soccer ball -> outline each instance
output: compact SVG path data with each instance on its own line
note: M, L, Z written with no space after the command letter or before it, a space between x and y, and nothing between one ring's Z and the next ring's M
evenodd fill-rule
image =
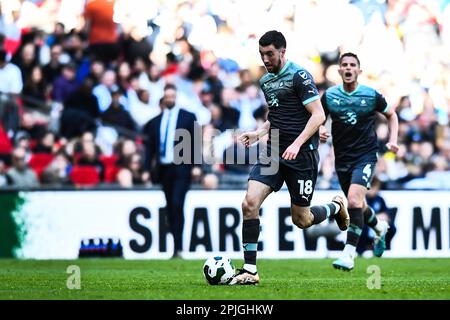
M203 266L203 272L206 280L210 285L227 284L231 279L235 273L235 268L232 262L229 258L218 256L214 256L216 257L211 257L207 259Z

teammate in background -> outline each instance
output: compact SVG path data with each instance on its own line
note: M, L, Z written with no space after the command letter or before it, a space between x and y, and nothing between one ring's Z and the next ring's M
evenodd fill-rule
M293 223L300 228L304 229L319 223L333 215L341 230L347 230L349 223L349 217L342 197L336 196L327 205L310 207L318 172L319 155L317 150L319 138L318 129L325 119L318 92L311 76L306 70L285 58L286 40L282 33L270 30L259 39L259 51L267 72L259 81L269 107L268 119L260 129L242 134L239 139L247 148L268 133L267 154L264 150L249 174L248 190L242 204L243 216L242 238L244 253L244 266L231 280L230 285L257 284L259 280L256 263L258 240L260 230L259 209L266 197L273 191L278 191L286 181L291 199L291 214ZM275 163L277 169L268 173Z
M389 225L384 221L378 221L372 208L368 206L365 199L367 191L370 187L377 160L377 138L375 130L375 122L376 112L382 113L387 119L390 132L389 141L386 145L387 149L395 153L398 151L397 141L398 131L398 119L396 114L393 110L388 108L385 98L375 90L371 88L358 83L358 77L362 72L359 59L354 53L344 53L339 60L339 72L344 84L327 89L321 100L327 116L331 114L333 143L335 158L335 167L340 185L348 200L348 210L350 217L350 224L347 234L347 240L341 258L332 263L335 268L349 271L353 269L357 246L364 222L373 229L376 234L374 241L374 255L381 257L385 249L385 237ZM329 136L328 130L322 125L319 131L321 142L325 142Z

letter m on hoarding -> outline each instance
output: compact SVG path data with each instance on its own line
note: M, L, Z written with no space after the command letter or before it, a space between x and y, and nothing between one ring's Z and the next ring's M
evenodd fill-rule
M442 250L441 228L441 224L440 209L438 208L432 208L431 215L431 219L428 229L424 224L422 210L420 207L415 207L413 210L413 242L412 246L413 250L417 250L417 234L419 229L423 232L424 248L428 249L429 246L430 234L433 229L435 230L436 238L436 250Z

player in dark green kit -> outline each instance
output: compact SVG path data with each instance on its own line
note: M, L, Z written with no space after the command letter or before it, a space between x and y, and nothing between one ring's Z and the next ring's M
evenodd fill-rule
M372 208L367 205L365 197L373 176L377 159L377 138L375 130L375 123L376 111L387 117L390 134L387 149L395 153L398 151L397 141L398 131L398 119L396 114L393 110L388 108L387 102L382 95L372 88L359 84L357 80L361 71L359 58L354 53L344 53L339 60L339 72L344 84L327 89L321 100L326 113L331 115L333 144L335 159L335 167L341 187L348 199L348 210L350 217L350 225L347 232L347 241L341 258L333 262L333 266L338 269L349 271L353 269L357 243L364 223L373 228L376 233L374 244L374 255L380 257L385 249L385 238L388 228L387 221L378 221ZM325 127L320 127L320 141L325 142L329 136Z
M342 197L336 196L327 205L310 207L317 176L319 156L317 150L319 139L318 129L325 119L325 116L317 89L311 76L306 70L285 58L286 40L279 31L269 31L259 39L259 51L267 72L259 81L269 107L268 119L260 129L242 134L239 140L247 147L256 142L261 137L269 133L267 152L262 152L259 159L250 172L247 193L242 204L243 214L242 237L245 263L243 267L231 280L230 285L257 284L259 280L256 265L257 246L260 229L259 210L263 202L270 193L279 190L285 181L291 197L291 215L294 224L302 229L321 222L333 214L340 230L347 230L349 223L349 217Z

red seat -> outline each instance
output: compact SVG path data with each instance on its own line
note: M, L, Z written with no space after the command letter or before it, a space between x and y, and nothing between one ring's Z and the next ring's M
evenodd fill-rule
M112 183L116 182L117 171L118 173L120 169L116 164L118 158L120 158L116 155L114 154L110 156L101 155L99 159L103 164L104 169L105 167L105 174L103 178L103 181L107 183Z
M53 154L43 153L35 153L33 154L32 154L28 164L29 164L29 166L33 168L36 167L48 166L51 162L53 160L54 156Z
M43 170L51 163L54 158L54 154L40 153L34 153L36 154L32 154L28 164L35 172L38 176L39 177L40 177Z
M107 183L113 183L117 180L116 179L117 174L120 169L116 164L118 157L117 155L105 156L107 155L100 155L99 160L103 163L104 167L104 182Z
M117 175L121 168L117 166L105 166L104 177L104 182L107 183L115 183Z
M100 175L96 167L94 166L74 166L71 171L70 176L72 183L78 186L94 186L100 183Z
M108 167L112 166L116 166L116 163L118 159L118 156L116 155L107 156L105 155L100 155L99 159L103 164L105 168Z
M4 129L2 125L0 123L0 153L3 154L9 154L11 153L13 149L13 145L7 134Z

